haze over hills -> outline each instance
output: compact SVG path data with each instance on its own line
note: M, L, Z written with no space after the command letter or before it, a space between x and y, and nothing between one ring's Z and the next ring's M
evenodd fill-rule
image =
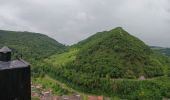
M170 56L170 48L161 47L155 46L151 46L152 49L158 51L167 56Z

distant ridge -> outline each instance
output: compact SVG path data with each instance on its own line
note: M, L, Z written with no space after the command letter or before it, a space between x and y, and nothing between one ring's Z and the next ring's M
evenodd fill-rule
M9 47L9 48L13 49L13 51L23 55L24 58L27 59L32 62L32 61L41 59L45 57L47 57L54 53L64 52L63 51L63 49L67 48L62 44L47 36L39 33L27 32L12 31L0 30L0 47L4 46L4 45Z

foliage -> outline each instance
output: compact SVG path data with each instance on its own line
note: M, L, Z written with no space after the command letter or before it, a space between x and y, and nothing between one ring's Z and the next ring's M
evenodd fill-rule
M48 36L37 33L26 32L22 32L6 31L0 30L0 47L5 46L7 46L13 50L13 59L17 59L16 58L15 56L19 55L19 57L22 53L22 58L31 63L32 67L32 76L36 68L34 68L39 66L39 61L49 56L50 56L55 53L61 53L65 51L66 47L63 45L59 43L53 39L48 37Z
M123 78L137 78L143 75L146 77L162 76L164 74L163 72L163 68L164 66L162 62L159 58L161 56L155 56L154 52L146 45L143 42L136 38L132 36L122 29L122 28L118 27L118 28L108 31L98 33L91 37L73 46L74 47L81 48L78 53L74 62L73 63L73 69L79 72L89 74L89 73L99 77Z
M54 79L58 80L79 91L92 94L113 97L113 100L125 99L132 100L162 100L163 97L170 97L170 80L168 76L170 76L170 59L162 55L158 52L153 51L146 45L136 37L132 36L119 27L110 31L100 32L72 46L64 53L66 47L51 39L43 35L30 33L29 34L14 32L0 31L0 40L1 45L6 45L24 54L26 59L31 62L34 66L32 70L33 77L38 77L36 82L41 83L46 88L53 88L56 94L61 94L68 92L64 90L53 81L46 78L45 74L47 74ZM141 76L145 76L146 80L137 80ZM7 32L7 35L3 34L3 32ZM56 53L55 55L51 54ZM48 57L49 55L53 56Z
M168 56L170 56L170 48L166 48L164 49L160 49L160 51L164 54Z
M88 74L89 75L85 74L76 72L73 70L68 70L64 68L58 67L53 67L49 65L50 66L44 68L46 72L48 72L49 75L55 79L67 84L69 86L80 91L87 93L98 95L102 95L111 97L115 97L115 96L119 98L131 100L162 100L162 97L169 97L170 91L169 92L170 86L169 88L170 84L169 77L164 77L166 76L150 79L145 80L129 79L115 79L101 78Z
M60 66L64 66L69 63L75 60L76 58L76 54L78 53L78 49L72 49L68 50L68 51L61 54L53 55L48 58L47 58L44 60L46 63L53 64L53 66L60 67Z
M5 45L10 47L10 48L14 50L14 53L22 53L24 58L27 60L31 61L38 60L42 58L47 57L52 54L55 53L61 53L65 47L65 46L50 38L48 36L37 33L23 32L4 31L3 31L0 31L0 45L1 47Z
M31 100L41 100L39 98L33 97L32 96Z
M140 40L132 36L125 31L121 27L108 31L100 32L85 40L80 42L77 44L72 46L69 51L61 54L57 54L45 59L41 68L42 71L46 73L51 77L57 80L59 80L76 89L82 91L86 93L90 93L98 95L103 95L111 97L115 97L123 99L136 100L161 100L163 96L168 97L169 95L167 91L168 89L168 85L165 86L161 84L160 85L161 81L156 79L150 79L143 81L137 80L139 76L144 76L147 78L159 77L164 75L168 75L169 71L168 70L170 64L168 58L162 55L158 52L152 50ZM168 79L166 77L164 81ZM169 80L167 83L170 84Z
M155 46L151 46L151 47L153 50L158 51L167 56L170 56L170 48L160 47Z
M47 76L46 76L42 78L35 78L33 79L33 83L40 84L42 85L44 89L52 89L53 93L56 95L65 95L70 93L70 92L62 87L56 82L54 82L56 81L52 79Z
M157 52L153 51L146 45L143 42L129 34L121 28L117 28L110 31L100 32L85 40L71 47L70 50L64 53L54 55L44 60L44 64L42 68L44 72L48 73L53 79L59 80L76 89L82 91L86 93L90 93L98 95L103 95L111 97L118 97L112 99L122 98L120 99L139 100L161 100L163 96L168 97L169 95L167 91L168 89L168 85L164 86L160 80L154 79L150 79L142 81L136 79L141 76L145 76L145 78L150 78L162 76L168 74L168 69L170 64L168 59L164 56ZM169 80L167 83L170 84Z

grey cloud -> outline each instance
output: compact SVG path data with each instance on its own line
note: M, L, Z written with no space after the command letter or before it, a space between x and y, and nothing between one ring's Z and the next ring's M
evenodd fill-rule
M169 25L170 15L169 4L170 4L169 0L47 0L4 0L0 0L0 28L3 29L15 30L40 32L52 37L58 41L67 44L72 44L84 39L93 34L100 31L109 30L117 26L121 26L132 34L138 37L144 41L149 45L167 46L170 47L170 32Z

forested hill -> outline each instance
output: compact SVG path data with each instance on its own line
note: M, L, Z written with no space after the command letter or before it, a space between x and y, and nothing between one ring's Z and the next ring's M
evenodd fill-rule
M165 86L160 82L167 82L167 76L170 76L170 67L169 69L170 64L169 60L164 56L158 52L154 51L141 40L131 35L120 27L119 27L109 31L100 32L72 46L70 49L63 53L53 55L43 61L48 65L43 66L44 71L51 77L55 79L65 83L73 88L87 93L91 93L99 95L113 96L117 96L124 99L131 100L162 100L163 96L167 97L169 92L167 92L169 84ZM161 80L164 76L163 81ZM144 79L146 81L141 81ZM159 80L153 80L157 79Z
M80 51L76 57L76 59L73 64L74 69L80 72L88 74L92 74L94 76L103 77L120 78L124 77L129 78L137 78L141 76L150 77L158 76L163 75L163 67L164 61L161 61L159 56L152 51L146 44L137 38L131 35L120 27L119 27L112 30L98 33L87 39L77 44L77 46L81 48L82 49L78 51Z
M22 54L24 59L25 59L32 63L35 61L36 61L55 53L59 53L63 52L66 47L62 44L47 36L42 34L29 32L24 32L8 31L0 30L0 47L5 46L9 46L9 48L13 49L14 53L17 54Z
M128 100L162 100L163 97L169 97L169 85L170 67L169 69L170 64L169 60L158 52L154 51L143 42L137 38L131 35L120 27L119 27L109 31L100 32L74 45L69 48L64 52L59 54L55 54L43 60L42 64L41 69L35 69L35 76L46 74L52 78L64 83L73 88L81 92L89 93L91 94L108 96L112 97L116 96L116 97Z

